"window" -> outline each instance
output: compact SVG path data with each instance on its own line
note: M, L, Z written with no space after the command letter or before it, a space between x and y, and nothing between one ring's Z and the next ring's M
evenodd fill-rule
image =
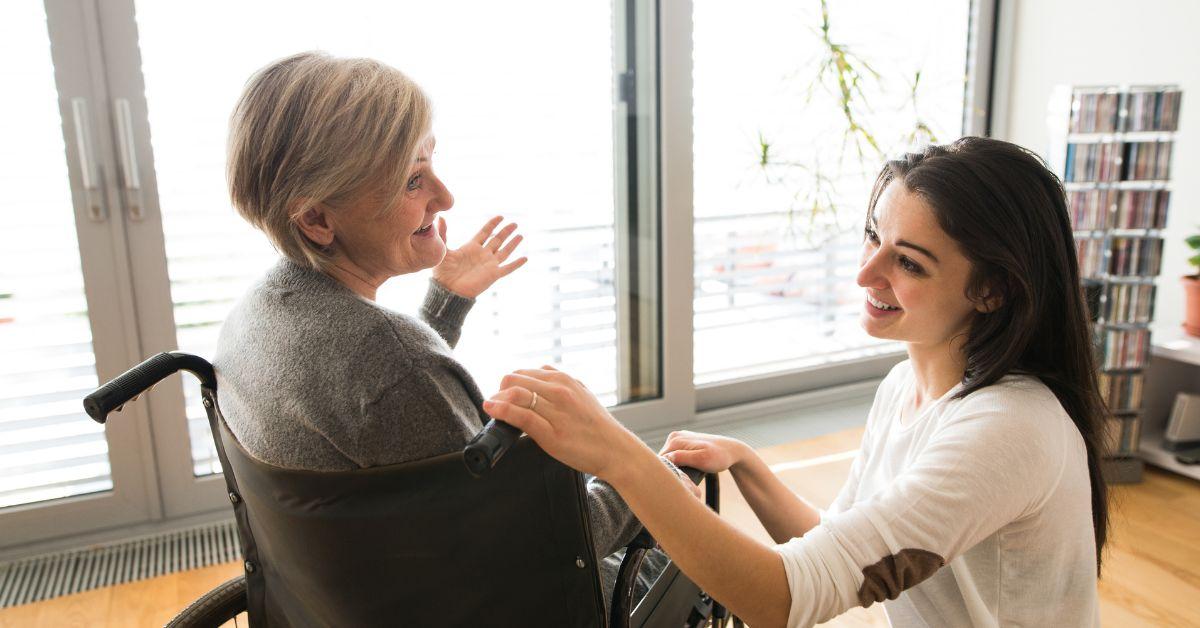
M0 6L0 22L13 26L8 44L21 52L21 64L7 63L0 70L0 81L22 97L8 99L5 118L23 122L10 127L15 134L0 147L0 183L7 192L0 197L0 222L5 225L5 245L0 248L0 450L0 507L109 490L113 488L104 429L86 416L78 400L97 385L89 312L85 294L69 183L44 12L40 5L29 3L5 3Z
M858 325L863 296L855 281L868 194L885 156L927 141L946 142L962 135L969 1L956 0L911 4L880 1L798 3L778 0L747 3L694 3L695 384L702 385L897 351L897 346L868 337ZM849 62L846 81L858 80L857 88L842 94L836 63ZM828 40L823 29L822 8L828 9ZM840 45L844 57L835 58L829 43Z

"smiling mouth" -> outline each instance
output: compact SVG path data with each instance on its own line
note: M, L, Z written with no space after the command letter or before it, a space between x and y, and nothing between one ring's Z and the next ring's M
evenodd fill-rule
M430 224L423 227L415 231L413 235L422 235L428 233L432 229L433 225L431 222Z
M901 308L894 306L889 305L881 301L875 299L868 294L866 296L867 301L873 306L879 309L889 311L900 311Z

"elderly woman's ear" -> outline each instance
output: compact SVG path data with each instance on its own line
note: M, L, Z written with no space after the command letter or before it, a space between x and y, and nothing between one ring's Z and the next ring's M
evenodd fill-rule
M331 212L328 211L328 207L322 203L316 202L299 214L295 216L293 220L304 236L321 248L329 247L333 242L335 238Z

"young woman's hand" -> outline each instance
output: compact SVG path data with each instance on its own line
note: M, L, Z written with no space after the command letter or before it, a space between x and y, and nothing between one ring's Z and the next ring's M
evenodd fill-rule
M517 227L516 223L511 223L493 235L494 230L503 220L503 216L497 216L488 221L472 239L457 249L448 250L441 263L433 268L433 278L453 293L470 298L475 298L492 286L495 282L513 272L526 263L527 257L521 257L509 263L505 263L524 237L518 234L510 240ZM445 220L439 217L438 229L441 239L446 242L447 226Z
M718 473L727 470L743 461L748 452L752 451L745 443L728 437L685 431L677 431L670 434L660 453L677 466L693 467L708 473Z
M511 424L527 433L550 455L575 469L611 481L611 474L619 470L624 462L632 460L642 450L653 459L653 455L640 440L617 421L582 383L572 377L549 366L538 369L522 369L506 375L501 382L501 390L484 403L484 408L492 417Z
M682 484L692 493L692 495L701 501L705 501L705 491L700 484L695 483L680 469L677 466L673 471Z

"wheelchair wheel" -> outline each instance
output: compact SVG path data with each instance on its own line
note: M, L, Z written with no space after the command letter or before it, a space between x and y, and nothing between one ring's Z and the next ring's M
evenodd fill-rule
M246 581L244 576L239 576L225 582L194 601L167 624L165 628L216 628L232 621L236 623L239 616L244 617L247 610Z

